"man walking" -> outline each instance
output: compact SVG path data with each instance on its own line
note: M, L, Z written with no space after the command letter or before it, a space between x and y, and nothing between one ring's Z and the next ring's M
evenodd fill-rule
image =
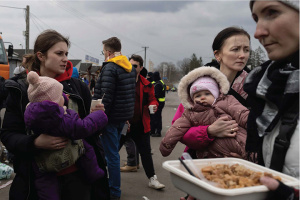
M159 104L157 111L151 118L151 132L152 132L151 136L154 137L161 137L162 123L162 109L164 108L165 102L165 95L166 87L163 81L161 80L160 75L158 71L157 71L153 73L153 81L155 92L155 96Z
M150 138L150 130L151 132L150 122L149 105L154 106L153 110L156 111L157 109L158 103L155 98L153 85L140 74L143 68L143 60L141 56L137 55L132 55L129 60L132 65L136 69L137 73L136 79L135 102L134 114L133 118L129 120L130 126L130 130L126 137L132 138L136 145L138 151L141 156L142 165L149 180L148 186L155 189L159 190L166 187L158 181L154 169L153 161L151 153ZM128 165L121 167L121 171L136 171L137 167L137 162L133 166L129 166L130 162L127 162ZM130 152L135 156L137 152ZM124 145L121 142L120 146Z
M108 123L101 136L108 167L110 191L111 195L111 200L119 200L121 195L120 184L121 186L120 173L120 165L119 144L122 130L126 121L132 118L134 113L135 87L136 71L126 57L121 54L121 41L116 37L112 37L103 41L102 40L103 48L102 54L105 56L105 61L103 64L102 69L96 84L93 99L102 99L102 103L104 104L105 112L108 118Z

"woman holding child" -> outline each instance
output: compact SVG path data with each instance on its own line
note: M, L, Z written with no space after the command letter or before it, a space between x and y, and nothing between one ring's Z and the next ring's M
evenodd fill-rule
M230 87L228 93L233 96L243 105L247 108L247 95L243 89L243 84L247 76L247 72L244 69L249 57L250 47L250 36L245 30L235 27L228 27L217 34L212 45L213 52L218 63L215 67L219 69L227 78L230 84ZM208 146L216 137L235 137L238 130L238 125L235 120L231 120L227 117L221 117L210 125L203 126L191 127L183 137L181 141L183 143L189 148L196 150L201 150ZM182 104L180 104L174 117L172 123L182 116L183 111L184 113L184 108ZM209 62L207 66L211 65Z
M248 106L247 97L247 93L244 92L243 87L244 82L248 74L245 66L248 60L250 53L250 35L243 29L235 27L228 27L219 32L213 41L212 48L216 59L218 63L209 63L205 66L213 66L220 70L226 77L229 83L229 89L227 94L234 96L238 101L241 104L246 107ZM239 130L239 124L233 119L226 116L222 116L209 125L201 125L190 128L183 136L180 141L187 146L185 151L196 152L192 150L201 151L205 150L216 138L235 138ZM180 104L174 117L172 123L181 117L184 111L184 105ZM181 200L194 198L188 196L185 198L181 197ZM232 156L241 157L235 153L231 153ZM245 144L241 144L242 148ZM197 156L191 155L195 158Z
M8 80L5 86L9 91L9 95L7 99L7 106L3 124L3 129L1 132L1 140L8 150L14 154L14 168L16 175L10 189L10 199L43 199L36 193L36 187L34 183L35 175L32 168L32 163L35 159L35 155L43 149L48 150L57 150L65 148L68 142L68 138L64 137L54 137L46 133L38 134L33 134L26 129L24 119L24 112L29 101L27 91L28 87L27 74L23 73L17 80ZM91 101L91 97L90 92L87 86L79 80L71 78L72 72L72 63L67 60L69 44L69 40L54 30L46 30L37 37L34 47L34 54L28 56L26 64L27 71L35 71L41 76L45 76L56 79L63 85L63 91L68 97L68 107L78 112L79 116L83 119L89 114ZM109 193L107 177L106 175L92 184L85 181L76 164L56 173L59 184L59 190L55 196L60 196L60 199L84 199L88 200L93 199L109 199ZM101 144L98 136L95 134L84 139L94 148L99 167L106 173L104 156L101 153Z

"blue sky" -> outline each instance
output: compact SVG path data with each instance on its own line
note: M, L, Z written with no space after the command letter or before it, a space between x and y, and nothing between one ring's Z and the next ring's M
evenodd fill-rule
M151 59L155 67L162 62L172 62L175 64L179 61L189 57L194 53L199 57L201 56L205 62L210 61L213 57L211 45L216 34L223 29L229 26L238 26L244 28L251 36L251 45L254 50L259 46L258 42L253 36L255 29L255 24L251 17L249 6L249 1L133 1L16 1L4 1L0 0L0 31L5 41L13 43L14 48L25 48L25 39L22 34L25 29L25 13L23 9L15 9L18 8L25 8L28 4L30 7L30 48L33 48L34 40L40 32L46 29L54 29L66 36L70 37L71 45L69 56L70 59L85 59L85 54L98 59L102 62L104 57L101 54L102 47L101 42L109 37L116 36L122 40L122 53L127 56L135 53L144 57L144 47L147 47L147 65ZM8 6L16 8L1 7L2 6Z

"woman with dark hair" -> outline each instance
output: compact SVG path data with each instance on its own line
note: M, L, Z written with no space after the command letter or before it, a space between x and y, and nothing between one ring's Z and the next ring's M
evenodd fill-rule
M250 52L250 35L244 30L240 28L234 27L230 27L221 31L215 38L213 42L212 47L217 63L219 63L214 66L219 69L222 73L226 75L231 85L230 89L229 94L233 95L237 100L245 106L248 106L246 101L247 97L247 93L243 92L243 84L248 73L247 74L248 68L245 66L248 60ZM238 49L242 46L236 46L238 42L243 43L243 49ZM240 50L244 51L242 56L242 54L238 55L237 52ZM235 59L235 56L240 56L240 58Z
M281 0L275 1L250 1L250 8L252 13L252 17L256 23L256 30L254 36L263 45L267 52L270 60L257 67L250 73L245 82L244 89L249 95L249 100L251 107L248 122L246 148L247 152L257 153L259 164L284 173L299 179L299 1ZM299 190L295 190L272 178L265 177L260 180L273 192L269 192L267 199L274 200L299 199Z
M35 185L34 184L34 176L32 166L32 162L37 152L43 149L52 150L56 150L65 148L68 142L67 138L50 136L47 133L38 135L30 133L32 132L26 129L24 119L24 112L29 101L27 90L28 89L27 74L25 73L14 80L8 80L5 85L9 93L7 99L7 105L1 133L1 140L8 150L14 154L14 168L16 175L11 186L9 195L11 199L38 199ZM30 71L35 71L41 76L45 76L53 78L60 82L63 86L63 92L69 96L68 108L74 110L83 118L89 114L91 101L91 95L89 90L85 83L81 82L79 79L71 78L72 72L72 63L67 60L69 44L69 40L54 30L46 30L39 35L36 40L34 46L34 53L26 58L25 67ZM56 174L59 184L59 190L57 192L61 199L76 199L80 200L84 199L88 200L93 199L109 199L109 193L107 177L99 179L92 185L84 181L84 180L75 164ZM84 139L94 148L99 167L106 172L104 156L101 151L102 147L98 137L97 133Z
M228 94L232 95L242 104L247 107L247 95L243 89L243 84L248 73L244 69L249 57L250 45L250 36L245 30L235 27L229 27L218 33L214 40L212 47L217 63L214 63L214 67L218 68L227 78L230 84L230 89ZM193 149L203 149L212 141L214 137L235 137L238 126L234 120L229 120L226 118L219 118L218 120L209 126L192 127L182 139L182 143ZM174 117L172 123L180 117L184 111L184 107L180 104ZM205 65L209 67L209 64Z
M249 57L250 51L250 35L244 30L237 27L228 27L218 33L213 42L212 47L217 63L214 63L214 67L218 68L227 78L230 84L230 89L228 93L229 95L233 95L241 104L247 107L247 93L243 89L243 85L248 73L244 69ZM185 150L190 152L193 156L194 150L200 150L204 149L217 137L235 137L238 130L238 125L235 120L230 120L226 117L221 117L212 124L205 126L191 127L182 138L181 142L187 146ZM184 106L180 104L172 121L172 124L179 118L181 117L184 111ZM232 154L233 157L238 155ZM206 64L207 66L211 64Z

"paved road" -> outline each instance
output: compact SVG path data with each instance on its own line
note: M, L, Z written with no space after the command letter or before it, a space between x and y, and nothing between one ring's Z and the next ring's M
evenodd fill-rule
M185 147L179 142L170 156L165 158L160 154L159 149L159 145L162 138L155 138L151 137L151 143L153 155L154 165L156 173L160 182L166 185L166 188L160 191L155 190L148 187L148 180L146 176L142 166L140 168L137 172L125 173L121 173L122 184L121 182L122 195L121 200L143 200L143 196L147 197L150 200L178 200L180 196L184 196L186 194L174 187L171 181L169 172L162 168L162 163L167 160L177 160ZM171 123L173 117L179 104L179 100L176 92L169 92L166 96L166 104L162 114L163 116L163 129L162 133L163 137L169 127ZM9 186L6 187L0 190L0 194L1 200L9 200L8 196ZM120 150L121 162L121 166L126 160L126 152L124 147Z
M148 180L142 167L136 172L124 173L123 171L121 174L122 183L121 187L122 191L122 195L121 200L143 200L142 196L145 196L151 200L179 200L180 196L185 196L185 193L181 191L174 187L171 181L169 172L162 168L162 163L167 160L177 160L179 156L180 156L184 149L184 145L180 143L177 144L171 155L167 157L163 157L160 152L159 149L160 142L162 138L151 137L151 144L152 148L154 165L155 171L159 181L167 187L161 191L157 191L148 187ZM163 121L163 127L162 136L164 136L170 125L177 108L180 102L178 98L177 92L169 92L166 96L166 101L165 106L162 113ZM126 155L125 147L123 147L120 152L121 160L121 164L125 163L127 154Z

